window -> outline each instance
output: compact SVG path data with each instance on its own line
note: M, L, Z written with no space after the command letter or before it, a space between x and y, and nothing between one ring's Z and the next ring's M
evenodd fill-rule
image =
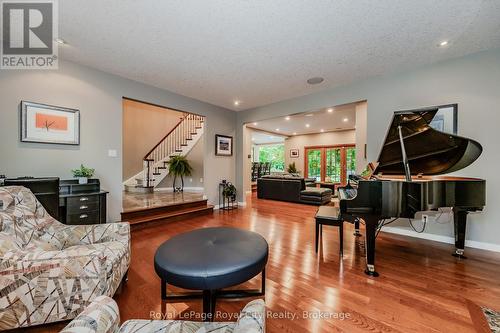
M341 184L346 184L348 176L356 173L356 150L354 145L345 145L343 146L309 147L305 147L305 173L307 178L314 178L319 181Z
M283 172L285 168L284 148L284 144L277 144L273 145L267 145L257 146L259 151L258 155L259 157L259 162L267 162L271 163L271 172Z

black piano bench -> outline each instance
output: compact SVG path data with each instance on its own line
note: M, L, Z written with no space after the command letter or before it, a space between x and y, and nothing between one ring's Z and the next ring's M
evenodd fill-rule
M340 252L340 256L343 257L343 220L341 219L340 212L339 208L331 206L320 206L315 216L316 224L316 232L315 247L316 253L318 252L319 240L322 236L322 226L324 225L335 226L339 228Z

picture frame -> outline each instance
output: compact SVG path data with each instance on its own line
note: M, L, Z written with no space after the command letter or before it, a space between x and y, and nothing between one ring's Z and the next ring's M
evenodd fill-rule
M25 101L21 101L20 109L20 138L21 142L68 145L80 145L80 110Z
M222 135L216 134L215 137L215 155L218 156L232 156L233 154L233 137L231 136Z
M295 149L290 149L290 158L299 158L299 149L293 148Z

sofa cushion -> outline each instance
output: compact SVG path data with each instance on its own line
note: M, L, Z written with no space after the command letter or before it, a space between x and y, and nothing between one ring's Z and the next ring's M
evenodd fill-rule
M307 187L306 189L301 191L301 196L323 196L330 195L332 194L332 190L328 188L321 188L311 187Z

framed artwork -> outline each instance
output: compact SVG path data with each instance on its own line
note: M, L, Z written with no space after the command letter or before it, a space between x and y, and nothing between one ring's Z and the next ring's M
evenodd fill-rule
M298 158L299 156L299 149L290 149L290 157L293 158Z
M79 145L80 141L80 115L79 110L23 101L21 103L21 142L28 142L73 145Z
M216 134L215 139L216 137L216 150L215 155L218 156L232 156L233 154L233 137L229 136L221 135Z

